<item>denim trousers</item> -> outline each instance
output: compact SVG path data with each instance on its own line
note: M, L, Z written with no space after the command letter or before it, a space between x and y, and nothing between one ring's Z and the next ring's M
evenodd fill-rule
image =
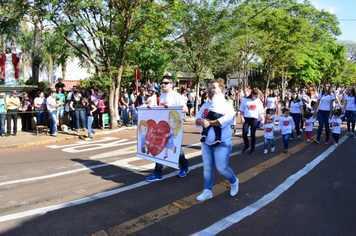
M86 124L85 126L85 110L83 109L77 109L75 110L76 122L76 129L79 129L80 127L80 121L83 129L84 127L85 129Z
M130 111L129 109L131 116L132 120L132 124L135 125L137 125L137 117L136 108L130 108Z
M188 161L185 157L185 155L183 150L181 147L180 151L179 160L180 165L180 169L183 170L188 169L189 162ZM155 167L154 172L153 174L157 176L161 176L162 174L162 170L164 165L162 164L156 163Z
M317 116L319 124L317 136L317 140L321 141L320 140L321 135L323 128L324 124L325 126L326 139L327 141L329 140L330 132L329 121L328 123L330 111L325 111L319 110Z
M42 111L37 111L35 112L36 118L36 125L43 125L45 124L45 120L46 112Z
M63 118L64 116L64 107L62 106L63 107L58 107L57 110L57 117L59 118Z
M17 109L13 110L7 110L7 134L10 135L11 133L11 120L13 120L13 134L16 134L17 132L17 126L18 114L19 110Z
M49 116L49 121L50 127L49 125L50 129L49 134L54 134L56 131L56 127L57 111L50 111L48 112Z
M284 149L288 149L289 147L289 141L291 134L289 133L285 134L283 134L282 137L284 145Z
M295 129L298 137L300 134L300 126L301 114L299 113L290 113L290 115L293 119L295 125ZM294 138L294 133L292 130L291 137L292 138Z
M203 164L204 189L212 190L213 186L214 170L214 165L218 172L223 176L228 179L230 184L234 184L237 180L236 176L232 170L228 165L230 155L232 148L232 143L231 138L230 140L222 142L220 145L214 148L208 145L202 141L201 145Z
M87 116L87 122L88 134L88 138L90 138L92 132L94 135L96 132L92 129L92 125L94 118L93 116Z
M124 124L128 124L129 123L128 120L128 110L127 110L128 108L124 105L121 107L122 111L122 116L123 122Z
M242 129L243 127L243 137L245 148L249 148L250 147L247 135L248 135L249 127L251 127L251 151L253 151L255 150L256 136L255 136L258 123L256 118L245 118L245 124L244 122Z
M275 148L274 141L273 139L269 139L265 137L264 138L264 149L267 150L268 148L268 143L270 143L270 145L273 149L274 146Z
M5 133L5 113L0 113L0 127L1 135L4 135Z
M355 128L356 112L356 111L354 111L346 110L345 113L345 117L347 120L347 128L348 132L352 132L353 133ZM350 122L351 124L351 131L350 128Z

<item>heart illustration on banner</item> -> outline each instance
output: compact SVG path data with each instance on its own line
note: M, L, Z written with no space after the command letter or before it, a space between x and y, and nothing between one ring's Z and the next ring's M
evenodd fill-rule
M285 121L283 122L284 126L288 126L290 122L289 121Z
M253 111L256 109L256 105L249 105L249 109Z
M169 137L167 137L167 135L170 131L170 127L166 121L161 121L157 124L154 120L149 120L147 121L148 127L148 132L147 130L146 141L150 142L147 146L149 151L152 155L152 156L156 156L160 153L161 153L167 144Z
M271 132L272 130L272 128L266 128L267 133L268 132Z
M305 126L309 126L309 122L307 122L306 121Z
M339 125L338 124L337 122L333 122L333 126L335 127Z

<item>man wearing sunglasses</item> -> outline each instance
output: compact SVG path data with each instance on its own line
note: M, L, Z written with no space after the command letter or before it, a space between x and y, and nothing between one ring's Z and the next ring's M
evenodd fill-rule
M162 87L162 92L163 92L160 97L159 107L160 106L165 106L163 107L167 108L170 106L175 106L180 105L184 106L182 112L184 113L188 112L188 109L186 105L183 100L182 96L177 92L173 90L174 85L173 84L173 78L170 76L164 76L161 83ZM185 177L188 173L189 172L188 165L188 161L185 157L185 155L182 148L180 150L179 162L180 164L180 171L178 175L178 177ZM163 165L158 163L157 162L154 171L152 175L146 178L147 182L159 181L163 179L162 174ZM148 108L150 108L149 105Z

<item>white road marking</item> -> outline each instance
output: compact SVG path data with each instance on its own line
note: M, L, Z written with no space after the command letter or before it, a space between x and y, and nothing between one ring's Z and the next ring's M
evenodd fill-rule
M127 139L122 139L120 140L108 143L88 143L85 145L74 147L70 147L62 149L63 152L75 153L92 151L95 150L107 148L111 147L115 147L124 145L137 143L137 141L133 141L124 143L122 143L129 140ZM87 148L84 147L89 147ZM79 149L80 148L82 149Z
M293 185L301 178L307 174L316 166L335 150L337 148L333 145L330 147L303 168L296 173L287 178L283 183L276 187L273 191L266 195L256 202L233 214L227 217L196 233L192 234L194 236L200 236L215 235L221 232L231 226L237 223L248 216L253 214L265 206L273 201ZM339 145L343 143L348 137L346 135L339 140Z
M63 145L50 145L46 146L46 147L54 149L57 149L67 147L77 146L81 145L85 145L89 143L88 141L77 141L73 144ZM101 139L101 140L90 141L91 145L93 143L95 143L107 141L117 140L119 138L109 137L104 137L102 138Z
M7 215L0 217L0 222L18 219L35 215L40 214L44 214L47 212L74 206L90 202L98 199L107 197L123 192L128 191L151 183L146 181L142 181L135 184L126 186L121 188L104 192L91 196L73 201L31 210L13 214ZM110 165L119 165L119 167L137 173L143 170L152 169L153 163L141 166L130 165L129 162L143 159L132 156L131 158L127 158L111 163L109 163L68 171L55 174L37 177L19 180L11 181L0 183L0 186L3 185L19 183L33 181L43 179L50 178L73 173L86 170L104 167ZM192 153L186 154L186 158L189 159L201 155L201 151L197 151ZM178 170L170 173L163 176L163 178L168 178L176 176L178 174ZM191 170L202 167L204 163L200 163L190 167L188 168ZM233 153L229 156L233 156L241 153L241 150ZM263 141L260 143L255 146L257 147L263 145ZM199 145L200 143L189 145L192 146ZM279 135L276 139L282 138ZM188 146L184 147L187 148Z

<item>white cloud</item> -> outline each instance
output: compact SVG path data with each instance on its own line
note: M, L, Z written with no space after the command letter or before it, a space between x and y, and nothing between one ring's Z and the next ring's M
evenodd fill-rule
M337 12L337 7L331 6L326 5L318 1L313 0L313 1L310 2L315 6L316 9L320 10L324 10L333 14L336 14Z

